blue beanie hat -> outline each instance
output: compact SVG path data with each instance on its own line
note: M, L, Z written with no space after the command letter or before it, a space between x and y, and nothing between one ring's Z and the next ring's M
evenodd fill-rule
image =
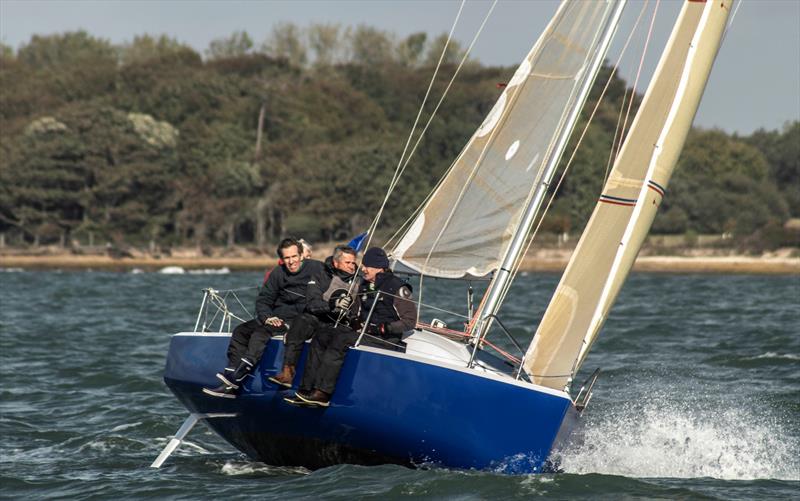
M378 247L372 247L365 252L362 261L362 265L374 268L388 269L390 265L388 257L384 250Z

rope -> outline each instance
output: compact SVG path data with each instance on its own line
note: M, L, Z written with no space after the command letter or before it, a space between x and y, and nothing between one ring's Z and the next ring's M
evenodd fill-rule
M449 335L453 337L462 337L465 342L473 336L467 332L454 330L447 328L442 328L434 327L429 324L418 322L418 326L426 329L433 333L443 335ZM485 344L507 359L515 364L520 364L520 359L502 349L485 339L481 339L481 344Z

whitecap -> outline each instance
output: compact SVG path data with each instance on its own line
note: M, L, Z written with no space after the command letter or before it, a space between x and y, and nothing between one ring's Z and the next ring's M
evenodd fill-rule
M782 354L774 352L767 352L760 355L753 357L748 357L752 360L763 359L773 359L796 360L800 360L800 355L792 354Z
M301 467L285 467L271 466L260 462L238 461L226 461L220 470L224 474L233 476L244 475L259 473L274 475L278 474L283 475L289 474L302 475L306 475L310 473L308 469Z
M161 268L158 272L158 273L165 274L182 274L186 273L185 269L181 267L177 266L166 266L168 267Z
M132 423L119 425L111 429L111 432L116 432L136 427L142 424L141 422L136 422Z
M197 269L189 270L188 273L193 274L209 274L214 275L225 274L229 274L231 270L227 267L216 269Z

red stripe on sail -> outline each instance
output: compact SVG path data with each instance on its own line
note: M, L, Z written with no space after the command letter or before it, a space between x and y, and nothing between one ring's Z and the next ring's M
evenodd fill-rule
M635 206L635 203L622 202L605 199L602 198L598 201L602 202L616 205L627 206Z

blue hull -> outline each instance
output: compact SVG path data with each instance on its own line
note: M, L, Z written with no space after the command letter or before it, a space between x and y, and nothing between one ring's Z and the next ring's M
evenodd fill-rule
M293 406L282 400L293 391L279 389L266 379L280 370L284 343L276 339L271 340L254 376L236 400L209 397L201 392L202 386L217 386L216 372L225 365L225 353L229 339L227 335L179 334L172 337L164 379L169 388L192 413L222 413L236 416L206 419L207 424L226 440L252 458L273 465L294 465L316 468L342 463L369 464L395 463L409 465L432 464L458 468L490 469L511 473L542 472L554 444L567 436L577 414L571 401L565 394L502 377L454 367L396 353L367 348L350 349L329 408L309 408ZM301 363L295 385L299 382L303 367Z

